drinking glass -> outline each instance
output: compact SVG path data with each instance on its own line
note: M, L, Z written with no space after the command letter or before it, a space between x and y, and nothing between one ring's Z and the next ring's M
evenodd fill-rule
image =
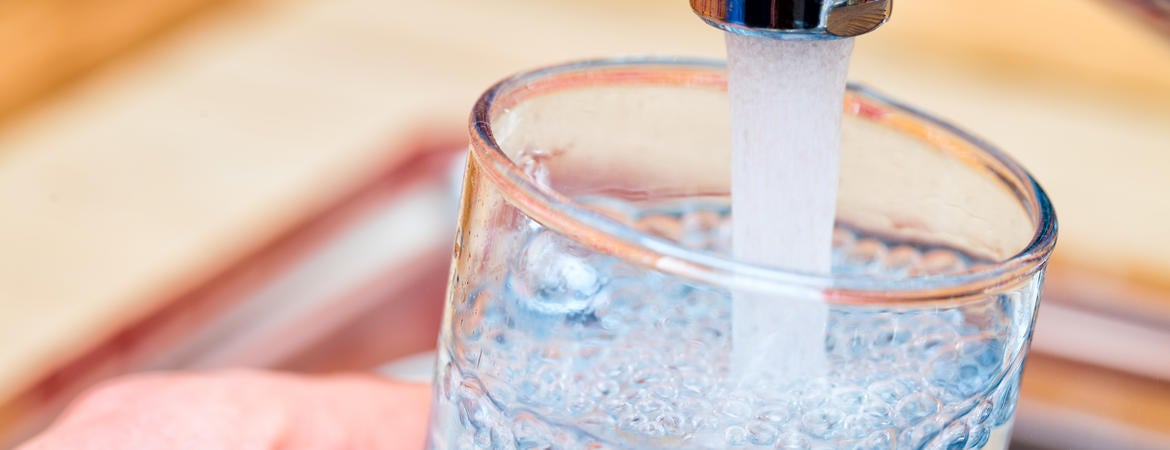
M846 97L838 202L831 274L800 273L736 261L730 254L730 138L725 69L721 62L671 59L618 59L567 64L512 76L489 89L475 105L470 124L471 140L438 353L428 447L440 449L777 448L1004 448L1010 430L1045 267L1056 238L1055 214L1043 190L1017 163L993 147L955 127L861 87L851 86ZM825 370L797 377L742 376L731 364L733 316L732 295L741 291L785 305L819 301L829 310L824 341ZM785 359L758 345L759 357Z

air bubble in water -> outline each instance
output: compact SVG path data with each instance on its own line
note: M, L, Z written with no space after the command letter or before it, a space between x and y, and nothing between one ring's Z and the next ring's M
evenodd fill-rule
M593 258L588 250L551 231L541 231L530 240L508 280L508 287L521 307L528 311L549 315L573 316L586 314L606 300L606 296L602 291L609 281L596 264L598 258Z
M732 446L742 446L748 442L749 433L743 426L731 426L726 429L724 433L724 438L727 445Z

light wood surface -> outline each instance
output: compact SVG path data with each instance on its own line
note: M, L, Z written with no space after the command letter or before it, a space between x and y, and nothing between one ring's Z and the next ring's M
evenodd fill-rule
M0 2L0 75L0 119L8 117L99 66L144 44L199 12L228 3L228 0L4 0Z
M461 124L477 94L494 81L517 70L577 58L646 53L721 56L722 36L693 17L684 2L672 0L550 2L541 0L447 0L424 2L364 0L253 2L192 26L13 123L0 138L0 298L0 399L52 365L151 309L160 300L193 285L358 182L373 168L395 158L384 146L424 124ZM1170 203L1161 194L1170 190L1170 50L1146 31L1090 1L1054 0L957 2L901 0L890 25L859 42L851 76L977 131L1023 161L1052 193L1062 218L1060 259L1099 270L1153 279L1170 269Z

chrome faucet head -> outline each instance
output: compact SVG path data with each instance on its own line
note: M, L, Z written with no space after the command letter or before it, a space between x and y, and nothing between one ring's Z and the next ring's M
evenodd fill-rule
M729 32L781 39L830 39L856 36L876 29L890 18L893 0L691 0L691 5L696 14L712 25Z

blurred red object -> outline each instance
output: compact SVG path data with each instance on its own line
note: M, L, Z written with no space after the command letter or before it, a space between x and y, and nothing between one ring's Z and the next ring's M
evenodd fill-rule
M161 303L165 306L92 346L45 375L0 407L0 446L9 447L39 430L79 392L107 378L138 371L246 367L259 367L306 371L368 370L388 360L432 348L437 334L456 213L457 185L450 177L456 164L461 164L465 141L461 134L443 130L424 130L390 150L406 154L397 164L383 169L352 191L302 223L292 224L258 251L234 263L195 289Z
M1127 8L1131 13L1144 20L1155 30L1170 38L1170 0L1114 0Z

